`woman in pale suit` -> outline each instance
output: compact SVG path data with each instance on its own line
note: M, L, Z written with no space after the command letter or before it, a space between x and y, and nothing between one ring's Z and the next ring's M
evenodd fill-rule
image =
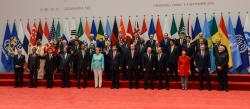
M100 48L97 47L95 51L95 55L94 53L93 55L91 63L91 69L94 73L95 87L96 88L101 88L102 86L102 76L104 68L104 56L101 52L100 54Z

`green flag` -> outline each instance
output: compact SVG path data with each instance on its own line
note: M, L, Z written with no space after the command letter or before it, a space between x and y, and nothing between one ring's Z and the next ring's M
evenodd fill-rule
M82 22L80 18L80 24L79 22L78 30L77 34L80 39L83 35L84 34L83 29Z
M61 28L59 20L58 21L56 29L56 40L58 43L58 37L61 36L60 31L61 33Z
M177 28L174 16L173 16L171 28L170 33L172 38L178 38Z
M182 16L180 24L178 33L181 34L179 33L186 34L185 31L186 33L185 28L185 26L183 16Z
M104 38L104 33L103 26L101 21L100 19L99 24L98 31L96 39L99 40L97 39Z

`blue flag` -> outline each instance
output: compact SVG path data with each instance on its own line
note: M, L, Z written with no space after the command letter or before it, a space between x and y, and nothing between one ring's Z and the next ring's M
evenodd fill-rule
M10 42L11 34L8 22L7 22L6 26L5 33L2 45L2 50L1 61L4 67L7 71L11 71L13 69L12 65L13 67L13 60L14 52L14 48L11 44Z
M95 24L94 19L92 20L91 33L94 34L94 40L96 40L97 32L97 30Z
M239 47L240 54L241 56L242 64L240 68L241 69L243 69L249 67L249 62L248 51L248 47L245 36L244 35L242 24L240 18L240 16L238 16L238 18L236 26L235 34L236 42Z
M148 33L149 37L151 33L152 34L154 35L156 32L153 19L152 17L151 20Z
M200 34L202 30L201 29L199 19L197 15L194 28L194 34L192 36L193 41L199 34L199 32Z
M54 20L53 18L52 26L51 27L49 41L50 41L55 38L56 34L55 27Z
M14 21L13 28L11 36L11 39L14 41L16 42L11 44L15 45L14 46L15 50L20 49L22 49L22 44L18 37L16 25L16 24Z
M233 64L232 69L236 69L242 65L241 57L239 49L239 46L237 45L235 37L235 33L231 19L230 15L229 17L227 29L229 39L231 43L230 45L231 49L232 57Z
M209 45L210 60L211 68L210 74L211 73L213 72L216 71L215 58L214 54L213 53L213 47L211 43L211 38L210 27L206 17L205 17L203 29L203 34L205 39L207 39L210 44Z
M105 34L109 36L109 39L111 39L111 29L110 24L108 18L107 20L105 30Z

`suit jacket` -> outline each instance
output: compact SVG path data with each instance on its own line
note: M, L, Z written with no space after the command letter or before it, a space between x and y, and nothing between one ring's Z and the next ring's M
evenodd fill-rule
M56 56L52 55L52 57L51 59L48 53L45 57L46 60L44 68L47 74L48 73L54 72L54 71L56 68L55 62Z
M108 56L109 54L110 63L110 67L111 71L118 71L120 66L121 66L121 56L119 52L117 51L116 50L116 54L117 55L113 56L113 52L111 52L113 51L109 52Z
M169 55L168 53L168 62L169 64L173 64L177 65L178 61L178 56L179 54L178 51L179 53L178 49L179 51L178 46L174 45L174 48L172 52L171 51L171 46L169 46L168 51Z
M37 53L35 57L34 55L35 60L32 61L36 61L34 62L30 62L33 60L31 60L32 56L32 54L30 54L28 58L28 68L31 69L38 69L40 65L40 59ZM34 63L34 65L32 64L30 63Z
M192 43L190 43L189 48L187 43L187 41L183 46L183 47L186 51L187 55L191 58L193 58L195 51L195 45Z
M152 40L148 40L146 43L147 48L148 47L155 48L156 46L156 40L153 40L152 44L151 41Z
M87 49L87 51L89 55L89 60L91 61L88 61L88 65L90 69L91 67L91 62L93 55L94 53L95 55L95 50L93 49Z
M128 58L126 60L126 66L128 66L128 69L137 68L138 64L139 58L138 52L135 50L134 49L134 54L133 55L134 55L132 59L132 52L133 51L129 51L128 56Z
M163 50L163 54L164 52L167 56L168 52L169 42L168 39L166 42L165 39L163 39L160 43L160 48L161 46Z
M84 57L83 56L82 50L80 50L78 51L76 57L77 55L77 67L78 69L87 68L88 66L88 62L90 61L89 58L89 54L87 50L85 50Z
M157 63L156 61L156 68L159 72L160 71L164 70L167 66L167 58L165 53L162 53L159 59L159 55L157 54L156 59Z
M151 57L150 59L147 53L144 53L143 57L142 58L142 68L145 69L147 70L145 71L152 71L154 67L155 69L156 67L156 59L154 54L152 53L151 52Z
M70 63L71 55L67 53L67 55L65 58L65 54L60 54L59 57L60 57L59 70L69 70L70 68Z
M222 70L227 71L228 67L228 63L229 59L228 53L224 51L223 53L219 53L218 55L218 59L217 57L215 63L217 68L219 66L222 67Z
M181 45L180 39L176 39L176 45L179 46L180 50L186 42L186 40L184 39L182 39L182 43Z
M197 63L196 67L200 70L211 68L210 59L210 55L208 51L205 51L204 53L204 57L202 57L201 52L201 51L197 53L197 62L195 63Z
M14 55L14 69L20 69L24 70L25 58L25 56L24 55L20 55L20 58L18 58L18 55ZM15 66L17 65L22 66L20 68L16 68Z

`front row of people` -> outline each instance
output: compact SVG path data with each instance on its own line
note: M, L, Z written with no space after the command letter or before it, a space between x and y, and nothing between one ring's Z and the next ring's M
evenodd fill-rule
M146 48L146 53L139 55L134 44L131 44L125 66L128 71L129 88L139 88L139 73L141 68L144 75L144 89L154 89L155 75L159 81L159 89L164 88L169 89L170 69L173 63L169 64L171 60L168 55L162 52L162 48L160 47L157 48L157 53L153 53L151 47ZM112 82L112 88L119 88L119 72L122 68L121 63L121 58L120 54L117 50L117 46L112 46L112 49L106 50L101 51L101 49L97 47L94 54L92 55L84 48L86 48L83 43L80 50L76 54L78 64L77 65L77 72L76 76L77 80L77 87L80 88L81 86L81 78L84 77L82 86L87 88L87 75L89 70L93 72L94 76L95 88L101 88L103 79L102 80L104 69L104 60L108 59L109 63L110 75ZM183 90L188 90L188 78L191 72L190 69L190 63L194 62L195 70L200 73L200 80L200 90L204 89L203 88L203 81L205 80L207 83L207 89L211 91L210 74L210 56L209 52L205 50L206 46L201 44L200 50L197 54L196 61L191 61L185 50L182 50L181 54L178 58L178 75L181 79L181 86ZM227 75L227 71L228 55L225 51L225 46L218 46L219 53L216 59L216 65L219 81L219 89L227 91L228 90ZM74 56L69 53L68 52L67 48L64 48L62 53L59 56L59 65L58 69L61 73L62 87L70 87L70 79L69 73L71 69L72 64L71 60ZM53 48L48 48L47 54L45 57L45 64L44 68L46 72L47 88L52 88L53 86L54 73L56 69L55 61L56 57L53 53ZM39 58L36 52L36 47L32 47L32 52L28 58L28 67L30 74L30 87L36 88L38 84L37 79L37 72L39 68ZM22 53L22 49L18 50L18 54L14 56L15 78L15 87L23 87L23 76L25 60L25 56ZM88 63L91 62L91 65Z

